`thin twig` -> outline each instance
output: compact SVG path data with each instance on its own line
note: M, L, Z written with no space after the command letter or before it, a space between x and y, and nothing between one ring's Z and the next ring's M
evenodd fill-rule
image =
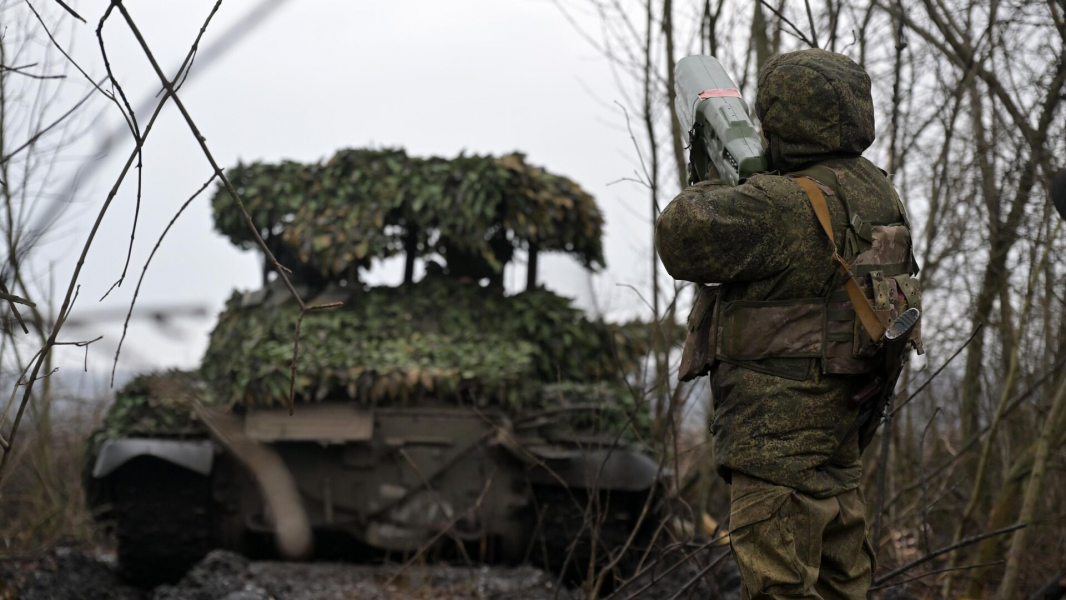
M69 342L62 342L58 341L53 344L55 346L66 346L85 347L104 338L101 334L100 336L90 340L86 340Z
M0 65L0 71L2 71L24 76L32 79L45 80L65 79L67 75L63 74L49 75L45 74L29 73L25 72L25 69L31 68L37 65L37 63L31 63L31 64L14 67L9 67L5 65Z
M892 571L885 575L874 580L874 585L880 585L895 577L908 571L920 565L930 561L942 555L953 551L963 547L968 546L988 538L1013 532L1027 526L1027 523L1020 523L982 534L966 538L908 563Z
M103 37L103 27L112 10L121 0L113 0L99 21L96 34L107 74L113 88L117 90L129 116L131 124L131 132L137 140L142 138L136 115L121 85L113 73ZM135 208L128 249L121 275L104 294L101 301L107 298L110 293L117 287L121 287L126 277L131 259L139 217L142 197L143 183L143 148L137 154L137 186L135 198Z
M642 180L634 178L628 177L621 177L606 184L607 187L620 183L625 182L629 182L636 183L647 188L650 188L649 184Z
M925 552L929 553L931 550L928 533L929 529L928 516L929 506L927 503L927 488L925 474L925 466L924 445L928 432L940 410L937 406L922 432L918 447L919 468L919 472L921 483L921 496L922 536Z
M128 326L144 279L150 264L165 237L177 220L188 206L194 200L217 178L213 173L210 178L193 194L184 202L172 218L157 240L143 267L130 303L130 306L125 318L122 334L115 353L110 384L114 387L114 380L118 362L123 344L128 330Z
M158 103L152 116L138 140L97 214L96 218L84 243L59 311L59 316L53 326L48 338L32 360L31 381L35 379L53 346L73 304L72 297L76 299L75 289L80 289L79 279L88 253L100 228L101 223L154 123L171 94L167 94ZM13 444L27 406L32 396L32 384L25 387L7 442ZM218 0L206 19L197 38L197 42L202 36L222 1ZM0 484L3 483L5 470L12 452L5 452L0 458ZM88 78L79 65L56 43L57 48ZM7 412L14 399L16 385L12 392L12 397L0 421L6 420ZM94 84L95 87L114 101L114 97ZM54 38L45 26L46 32L55 44ZM31 365L27 365L27 370L31 369ZM116 100L120 110L124 112Z
M878 585L869 589L869 591L874 591L898 586L913 582L933 575L951 571L967 570L976 569L1003 564L1005 560L996 561L970 565L939 569L894 583Z
M11 302L25 305L31 307L36 307L36 303L33 302L25 298L16 295L3 292L0 292L0 300L3 300Z
M256 243L276 269L285 286L302 309L306 308L306 304L286 274L287 269L283 268L263 239L251 218L240 195L218 164L206 143L206 138L201 132L182 101L175 91L172 82L167 79L142 34L123 4L117 3L117 7L130 28L157 75L167 91L167 96L172 98L197 141L202 151L216 174L222 181L241 212L244 222L251 232ZM220 2L215 5L215 11Z
M643 154L641 150L631 126L629 114L625 106L617 101L613 102L622 109L625 118L628 132L635 148L645 178L644 185L651 189L651 184L652 178L649 173L643 157ZM659 208L657 200L655 200L655 208L657 212L661 212Z
M1041 388L1048 379L1059 373L1059 369L1066 365L1066 356L1063 356L1028 388L1013 399L1003 412L1004 417L1011 413L1034 393ZM936 476L946 470L958 461L974 448L988 430L992 426L986 425L972 436L956 451L954 455L935 468L929 475L931 477ZM888 504L889 508L904 494L918 487L921 483L917 481L910 484L898 492Z
M9 306L17 321L23 330L24 333L29 334L29 331L25 324L21 315L15 305L21 302L14 301L15 296L11 295L1 277L0 279L0 292L10 297L8 300Z
M393 583L430 548L453 528L457 524L463 519L471 515L479 509L490 488L495 473L492 473L487 479L479 495L473 504L465 511L450 521L448 525L426 542L401 566L399 570L382 585L381 590L371 600L375 600L388 590Z
M809 46L813 47L817 47L815 43L810 40L800 29L779 11L768 2L765 0L759 0L762 5L768 9L782 21L790 27L798 38Z
M927 387L975 338L982 329L985 324L981 323L976 327L969 337L928 379L895 408L888 413L888 416L892 416L905 406Z
M6 163L21 151L31 146L45 134L75 112L87 101L92 97L94 90L90 90L87 94L67 111L50 124L38 131L21 145L6 155L0 158L0 164ZM100 79L101 83L106 79Z
M630 549L647 518L651 513L653 500L657 497L654 484L646 497L640 514L637 519L628 538L613 560L605 566L594 589L598 590L604 576L617 566L624 555ZM621 440L622 433L631 426L638 413L644 409L644 398L637 398L635 389L628 387L634 399L634 408L627 416L627 420L619 430L604 458L599 465L593 485L588 488L594 491L598 490L599 482L607 461ZM619 357L617 345L612 342L613 353L622 380L626 381L625 372ZM661 480L667 454L664 448L663 457L659 462L654 480L656 483ZM657 321L656 326L662 326ZM672 413L669 417L673 421Z
M67 4L62 0L56 0L54 1L72 16L84 23L87 23L85 19L81 16Z
M56 48L83 76L95 89L116 105L123 117L129 127L132 127L128 115L126 115L125 110L112 93L105 90L101 87L101 83L97 83L66 51L58 42L53 35L38 12L28 0L26 0L27 5L40 23L46 34L52 43Z
M696 585L706 574L720 563L728 556L730 556L730 552L725 552L712 561L682 586L669 600L677 600L683 593Z
M274 266L286 287L299 306L301 312L294 341L294 353L290 383L289 413L293 412L293 400L298 352L300 322L307 311L341 306L339 302L321 306L308 306L290 280L286 272L260 235L258 227L254 224L240 195L218 164L206 143L206 139L201 132L174 88L174 83L167 78L139 29L124 5L120 2L113 0L112 7L116 5L152 66L157 76L178 108L208 161L241 212L242 218L260 249ZM217 11L220 0L211 12Z
M809 0L804 0L805 5L812 37L812 45L815 49L819 47L818 39L813 14Z
M887 477L887 471L889 467L888 454L889 456L893 420L891 416L886 416L881 434L881 449L877 477L877 494L876 511L871 534L875 555L880 547L880 539L885 499L885 492ZM890 396L889 407L892 401Z
M307 311L301 310L298 316L295 327L292 357L290 365L290 381L288 403L288 410L290 416L294 414L294 399L296 375L297 371L299 355L302 323Z
M652 581L625 598L625 600L632 600L639 597L663 578L693 558L700 552L710 549L713 545L719 542L726 537L728 533L721 535L706 542L687 554L656 577L653 577ZM624 587L649 571L657 565L656 561L633 575L629 580L625 582L617 589L611 597L616 596Z
M296 376L298 364L300 345L302 323L305 316L310 311L334 308L342 306L344 302L334 302L328 304L313 306L304 306L299 313L294 332L294 346L290 368L290 385L288 403L288 409L291 416L294 412L294 401Z
M408 451L401 447L397 452L409 465L418 477L423 487L429 494L443 517L451 517L452 508L445 505L439 494L432 484L430 480L410 455ZM474 564L466 549L461 538L452 532L450 527L445 530L456 545L463 557L465 564L469 567Z

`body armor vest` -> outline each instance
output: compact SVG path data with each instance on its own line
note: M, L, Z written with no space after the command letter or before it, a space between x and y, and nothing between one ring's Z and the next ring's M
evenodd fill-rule
M701 286L688 319L688 334L680 367L679 379L686 381L709 372L716 361L720 360L761 370L754 362L770 358L803 358L820 360L822 372L832 374L861 374L873 372L883 363L878 360L880 347L868 334L845 287L847 277L854 279L880 324L886 324L909 308L921 308L921 290L916 276L918 268L913 256L909 227L900 198L895 197L900 217L899 223L870 224L852 209L832 170L819 165L790 176L810 178L824 195L837 197L844 207L847 226L842 248L838 248L842 264L851 267L837 274L824 297L766 301L746 300L718 301L719 286ZM923 352L920 331L916 327L909 341L919 354ZM816 200L805 190L813 205Z

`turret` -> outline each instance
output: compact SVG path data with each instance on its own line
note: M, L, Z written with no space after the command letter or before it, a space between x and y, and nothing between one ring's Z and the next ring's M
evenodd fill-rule
M535 287L539 252L566 252L593 270L603 266L602 234L603 218L592 197L571 180L527 163L524 156L516 153L500 157L462 155L453 159L411 157L401 150L374 150L352 149L339 151L325 163L303 164L291 162L241 164L227 171L271 251L309 285L317 288L332 282L356 282L374 261L402 254L405 258L404 281L412 284L417 260L434 260L444 275L501 286L504 268L520 250L528 255L527 287ZM250 249L255 245L226 191L220 186L213 201L217 229L239 246Z
M296 382L296 401L347 399L367 404L425 402L470 403L532 409L581 395L608 411L633 403L624 385L624 375L634 370L647 345L640 328L622 328L587 318L566 299L537 285L537 258L541 252L565 252L590 269L604 266L602 243L603 217L592 197L571 180L527 163L523 155L414 158L401 150L341 150L326 162L305 165L291 162L242 164L227 171L269 247L317 302L345 300L344 308L307 314L302 323L300 364ZM292 335L297 309L275 283L256 293L235 295L220 316L201 369L221 397L231 402L270 405L287 401ZM220 187L213 201L217 229L243 248L255 247L228 193ZM404 281L400 286L367 287L363 275L383 259L404 257ZM503 270L521 252L529 256L525 291L509 296L503 291ZM416 261L423 261L425 274L415 282Z

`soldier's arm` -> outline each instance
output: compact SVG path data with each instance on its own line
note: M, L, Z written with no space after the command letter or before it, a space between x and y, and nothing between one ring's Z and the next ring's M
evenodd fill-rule
M782 212L779 204L774 202L759 188L749 183L734 188L717 182L702 182L684 190L663 210L656 223L656 247L666 270L676 279L704 283L725 283L765 279L781 271L789 263Z

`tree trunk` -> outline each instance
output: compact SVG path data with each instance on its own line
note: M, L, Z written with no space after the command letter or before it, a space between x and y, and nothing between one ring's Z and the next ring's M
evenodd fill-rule
M1031 531L1036 527L1033 521L1036 516L1036 508L1041 499L1041 493L1049 456L1055 431L1066 409L1066 376L1062 378L1048 417L1036 445L1033 466L1018 522L1031 524L1030 526L1016 531L1013 535L1003 578L997 595L1000 600L1008 600L1014 596L1014 591L1017 581L1020 562L1025 554L1027 541Z
M767 28L768 24L766 20L761 2L756 0L754 3L754 13L752 22L751 37L751 43L755 50L756 60L755 73L758 74L761 70L766 60L770 58L772 50L770 40L767 33Z
M404 284L408 284L413 283L414 267L418 249L418 229L411 225L406 232L404 241L405 257Z
M671 140L678 178L679 192L688 186L687 167L687 162L685 158L683 136L676 109L676 97L674 63L674 39L672 13L672 0L664 0L663 9L663 22L662 26L666 44L667 103L670 119Z
M539 251L539 247L536 243L531 243L528 251L526 289L528 291L535 290L537 283L538 257Z

